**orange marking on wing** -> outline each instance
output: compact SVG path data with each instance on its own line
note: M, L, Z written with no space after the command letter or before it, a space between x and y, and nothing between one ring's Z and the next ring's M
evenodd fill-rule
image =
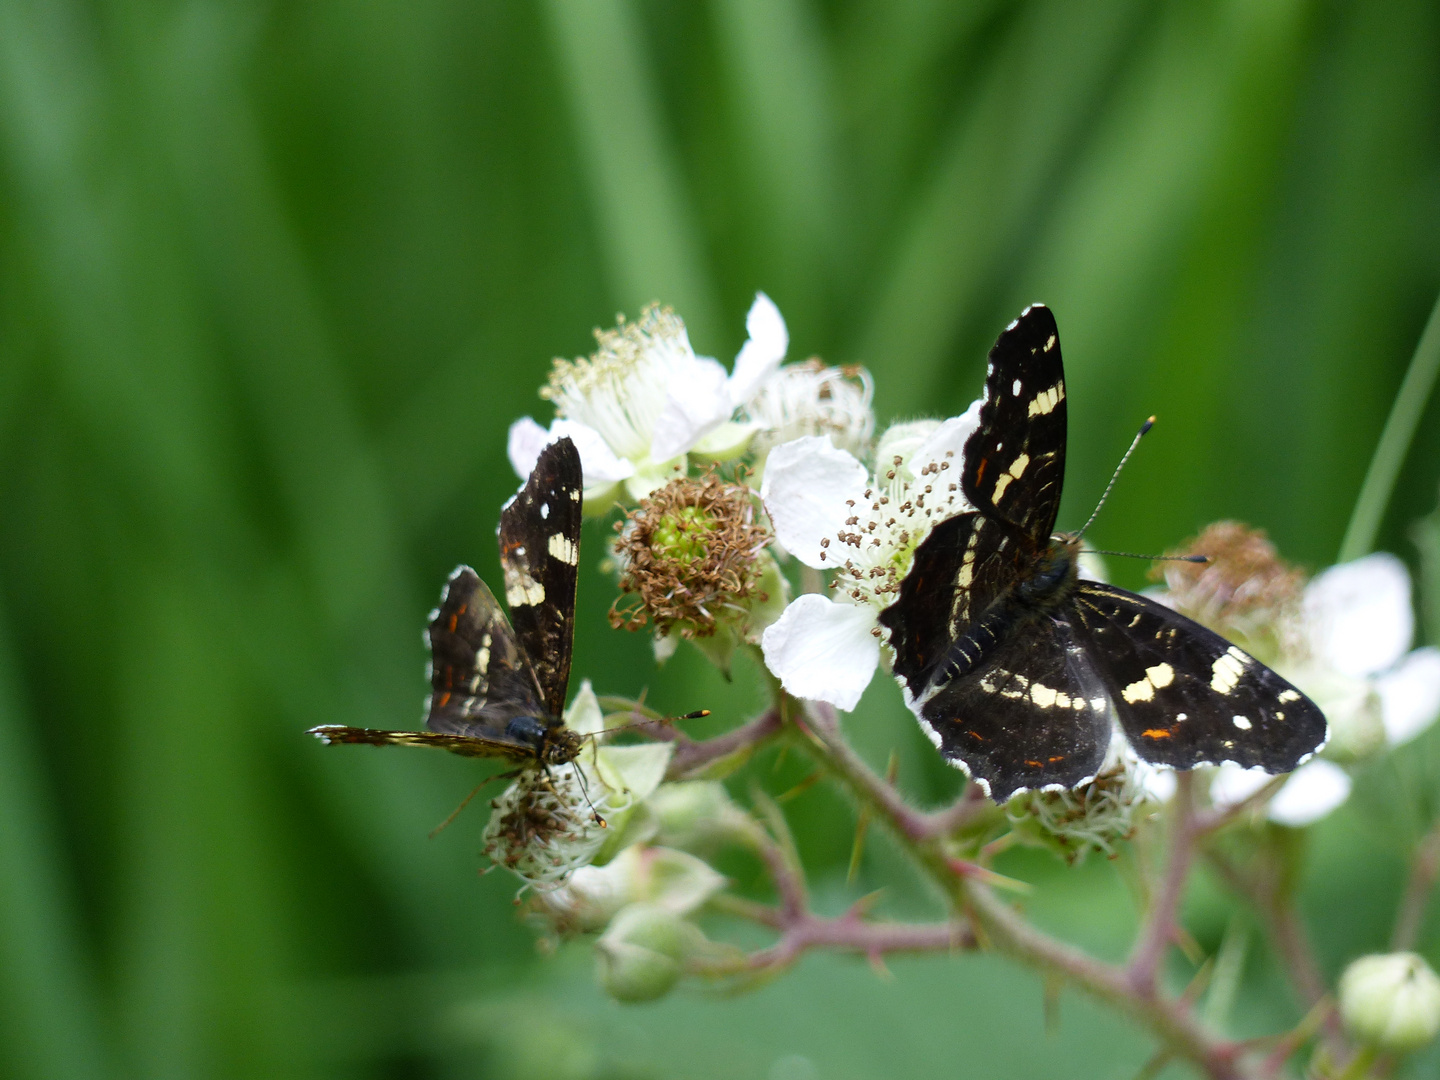
M441 697L437 704L437 708L444 708L448 703L452 695L447 690Z
M984 742L989 741L987 738L972 730L967 730L966 733L977 740Z
M989 459L987 457L981 459L976 472L976 483L978 484L982 481L984 472L988 465Z
M1165 729L1147 729L1142 732L1143 736L1153 739L1163 739L1172 737L1172 731Z
M1039 768L1044 767L1042 762L1034 760L1026 759L1024 763L1032 767Z
M1053 756L1048 758L1049 763L1054 763L1062 761L1066 758L1063 754L1058 756Z
M448 626L449 632L453 633L456 631L458 622L458 613L451 616Z

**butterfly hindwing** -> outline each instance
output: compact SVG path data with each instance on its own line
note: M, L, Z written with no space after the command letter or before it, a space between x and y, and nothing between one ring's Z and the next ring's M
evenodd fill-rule
M1059 508L1064 472L1067 427L1066 392L1057 327L1052 313L1045 305L1033 304L1002 333L991 350L979 427L965 443L962 494L983 516L1013 528L1039 550L1049 542Z
M1181 769L1228 760L1276 774L1291 771L1324 741L1327 722L1318 707L1279 675L1212 631L1148 598L1095 582L1081 581L1071 599L1079 633L1107 685L1125 735L1136 752L1149 761Z
M986 664L938 686L918 706L918 714L946 758L960 763L1000 803L1020 788L1036 789L1054 785L1071 787L1099 772L1110 744L1114 715L1109 696L1066 619L1047 618L1019 627L989 654Z
M525 486L503 509L498 530L506 597L516 634L538 682L545 708L552 717L563 711L572 655L583 481L579 454L570 438L562 438L544 448Z
M431 677L432 689L426 725L431 732L492 740L506 740L506 723L517 716L545 715L536 678L500 605L478 574L466 565L453 571L442 594L441 604L432 615L427 632L431 653Z

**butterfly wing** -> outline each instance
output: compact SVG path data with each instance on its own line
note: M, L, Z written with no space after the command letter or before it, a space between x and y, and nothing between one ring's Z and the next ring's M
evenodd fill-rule
M996 646L986 663L941 685L915 708L918 716L944 757L960 764L999 803L1018 791L1057 785L1069 788L1096 774L1102 765L1111 740L1115 714L1110 697L1067 619L1059 615L1023 624Z
M1047 306L1032 304L1002 332L991 350L979 427L965 443L961 490L973 507L1037 551L1048 545L1058 512L1063 481L1067 428L1064 375L1056 321Z
M977 512L954 516L936 525L915 552L911 568L902 582L896 600L879 615L879 622L889 630L889 642L895 653L893 671L904 680L914 699L921 696L960 635L1020 575L1020 549L1004 528Z
M503 508L499 528L499 543L507 601L517 636L540 687L542 701L549 716L560 717L564 707L572 655L583 481L579 454L570 438L562 438L544 448L524 488Z
M1290 771L1324 744L1328 727L1321 709L1279 675L1212 631L1145 597L1099 583L1082 581L1071 598L1072 619L1114 702L1121 726L1134 750L1148 761L1181 769L1228 760L1276 774Z
M453 571L442 594L440 606L432 614L427 633L431 651L431 696L426 726L433 733L505 742L507 722L519 716L547 716L536 678L499 603L476 572L466 565Z
M432 732L395 731L335 725L324 725L308 730L328 745L343 744L394 745L421 746L442 749L465 756L478 757L502 757L517 760L533 759L536 753L532 747L505 741Z
M534 759L539 747L540 718L546 716L536 681L497 600L472 568L462 565L451 574L443 591L440 605L431 615L427 633L431 652L430 675L432 687L425 732L393 731L333 725L318 727L310 731L328 744L410 745L435 747L466 756ZM508 724L517 717L533 717L537 720L512 730Z

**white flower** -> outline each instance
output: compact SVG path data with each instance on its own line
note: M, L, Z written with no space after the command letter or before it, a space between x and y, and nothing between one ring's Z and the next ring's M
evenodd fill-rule
M1301 660L1282 666L1284 672L1323 709L1331 726L1331 754L1360 759L1382 742L1393 747L1410 740L1429 727L1440 713L1440 649L1429 647L1411 651L1414 629L1410 579L1402 561L1389 553L1378 553L1322 571L1305 588L1300 619Z
M828 367L814 359L784 366L767 378L745 405L744 413L758 429L752 445L760 469L771 448L800 437L829 434L834 445L855 455L865 454L874 431L873 380L865 369Z
M597 738L603 726L603 715L590 683L586 679L565 714L566 725L579 734L591 736L575 760L560 766L526 769L495 802L483 835L486 856L509 869L536 891L543 892L561 887L577 869L592 864L607 839L616 833L639 804L660 785L674 747L665 742L627 746L599 746Z
M881 630L876 617L893 601L918 545L936 523L969 509L958 488L964 443L978 425L979 401L964 414L942 422L898 425L888 430L877 449L878 471L872 479L857 458L833 445L829 435L804 437L776 447L769 456L761 493L780 544L800 561L814 568L835 570L836 601L814 594L799 596L765 632L761 641L766 664L790 694L853 709L879 664Z
M635 902L653 903L676 915L686 915L697 909L724 886L726 879L699 858L680 850L634 843L604 866L589 865L578 868L561 888L541 894L541 904L560 924L582 930L597 930L604 926L622 907Z
M729 375L718 361L694 354L683 322L670 308L646 307L638 321L595 333L599 347L588 359L556 360L549 383L541 393L555 404L557 419L547 431L528 416L511 427L508 451L517 474L527 477L543 445L568 434L579 449L587 484L586 501L607 501L621 483L632 498L639 499L684 470L686 454L692 450L719 453L750 437L750 429L728 424L735 411L779 365L789 344L783 320L769 297L758 294L747 319L748 338Z
M1316 758L1294 770L1268 804L1266 813L1270 820L1295 828L1304 827L1322 818L1345 802L1351 791L1351 777L1341 768L1328 760ZM1217 769L1211 783L1210 794L1213 805L1222 809L1239 804L1256 793L1275 777L1260 768L1247 769L1232 762L1226 762Z

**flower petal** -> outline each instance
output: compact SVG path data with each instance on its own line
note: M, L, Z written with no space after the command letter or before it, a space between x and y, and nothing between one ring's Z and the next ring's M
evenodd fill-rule
M728 377L722 365L709 357L682 357L673 362L665 403L653 426L650 455L653 460L662 461L684 453L691 449L699 438L729 419L734 410L727 383Z
M764 380L778 368L788 349L788 333L784 320L775 304L761 291L751 307L746 320L748 338L736 357L729 385L732 402L738 406L751 398Z
M547 431L528 415L511 425L507 441L507 456L520 478L528 478L543 448L562 437L570 437L580 455L584 481L587 487L600 488L627 478L634 473L634 465L616 456L602 436L591 427L579 422L562 418L555 419Z
M1382 552L1327 569L1315 577L1305 591L1304 612L1311 644L1317 655L1345 674L1361 677L1371 675L1393 666L1410 647L1414 629L1410 577L1404 565L1396 556Z
M1279 824L1297 828L1306 826L1322 818L1344 803L1350 794L1352 783L1348 774L1332 762L1322 759L1314 759L1297 769L1269 804L1268 817Z
M947 464L954 480L958 483L965 443L978 427L982 400L975 400L964 414L944 420L939 426L918 449L908 464L912 473L918 475L927 463Z
M628 792L636 800L644 799L654 791L662 781L674 749L672 743L644 743L635 745L601 747L596 754L596 767L601 778L611 790Z
M507 455L517 475L522 478L528 478L535 466L541 451L551 440L549 433L531 417L527 416L516 421L510 426L507 439Z
M863 498L867 480L866 468L849 453L835 448L827 436L806 436L776 447L768 457L760 494L782 547L806 564L819 569L843 564L843 555L835 550L822 559L822 538L833 542L852 511L846 501Z
M879 641L870 632L876 625L876 614L869 606L836 603L815 593L799 596L763 634L762 648L767 667L780 679L785 689L794 696L828 702L844 710L853 709L871 680L879 661Z
M564 721L569 728L581 735L597 735L604 727L603 713L589 679L584 679L570 704L564 713Z
M1394 669L1376 679L1376 688L1382 703L1382 715L1388 741L1391 746L1399 745L1413 738L1429 727L1440 714L1440 649L1430 646L1410 652Z
M1212 778L1210 789L1211 802L1218 808L1226 808L1236 805L1253 795L1272 779L1272 775L1258 767L1247 769L1232 762L1224 762Z

